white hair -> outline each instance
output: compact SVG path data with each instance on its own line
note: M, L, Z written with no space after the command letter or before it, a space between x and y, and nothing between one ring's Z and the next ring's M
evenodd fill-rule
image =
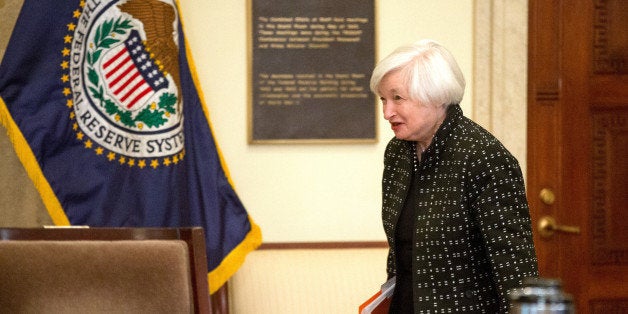
M378 94L378 88L383 78L390 72L400 71L408 89L410 98L425 104L442 105L458 104L463 99L465 84L465 79L455 59L447 49L433 40L425 39L413 44L399 47L392 53L378 63L371 76L370 87L373 93Z

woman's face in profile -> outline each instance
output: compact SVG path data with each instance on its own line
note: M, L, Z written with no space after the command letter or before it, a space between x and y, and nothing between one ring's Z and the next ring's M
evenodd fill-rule
M378 93L382 102L384 118L389 122L396 138L409 141L417 141L426 144L430 143L432 137L446 116L446 107L441 105L423 104L416 100L411 100L406 84L400 71L393 71L385 75L379 84Z

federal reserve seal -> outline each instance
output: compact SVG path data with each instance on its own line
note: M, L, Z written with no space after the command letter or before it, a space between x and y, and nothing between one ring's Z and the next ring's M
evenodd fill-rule
M75 120L74 127L78 139L85 143L86 148L94 149L97 154L103 154L111 161L130 166L146 167L170 166L179 162L184 157L184 141L182 108L183 104L179 76L178 17L176 6L172 1L146 0L107 1L93 0L81 2L81 8L74 13L75 21L72 26L71 45L67 45L63 52L69 59L69 85L72 93L67 105L72 109L71 118Z

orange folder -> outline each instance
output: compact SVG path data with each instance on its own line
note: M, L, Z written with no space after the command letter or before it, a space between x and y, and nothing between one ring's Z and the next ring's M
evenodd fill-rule
M388 314L388 312L395 284L395 276L383 284L380 290L359 306L359 314Z
M380 290L370 298L359 307L359 314L388 314L389 306L390 306L391 298L389 297L377 298L381 296L382 292Z

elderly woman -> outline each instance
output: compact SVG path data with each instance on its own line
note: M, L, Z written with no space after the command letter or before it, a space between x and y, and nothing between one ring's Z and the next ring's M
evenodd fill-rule
M384 117L390 124L395 136L387 145L384 158L382 218L385 231L390 248L388 257L387 270L389 278L396 277L396 284L389 313L443 313L462 312L485 313L506 313L509 307L507 296L510 290L519 286L523 278L538 276L537 264L523 177L518 162L498 140L487 131L463 115L459 104L463 97L465 84L462 72L450 52L434 41L422 40L412 45L401 47L381 61L373 71L370 87L382 100Z

